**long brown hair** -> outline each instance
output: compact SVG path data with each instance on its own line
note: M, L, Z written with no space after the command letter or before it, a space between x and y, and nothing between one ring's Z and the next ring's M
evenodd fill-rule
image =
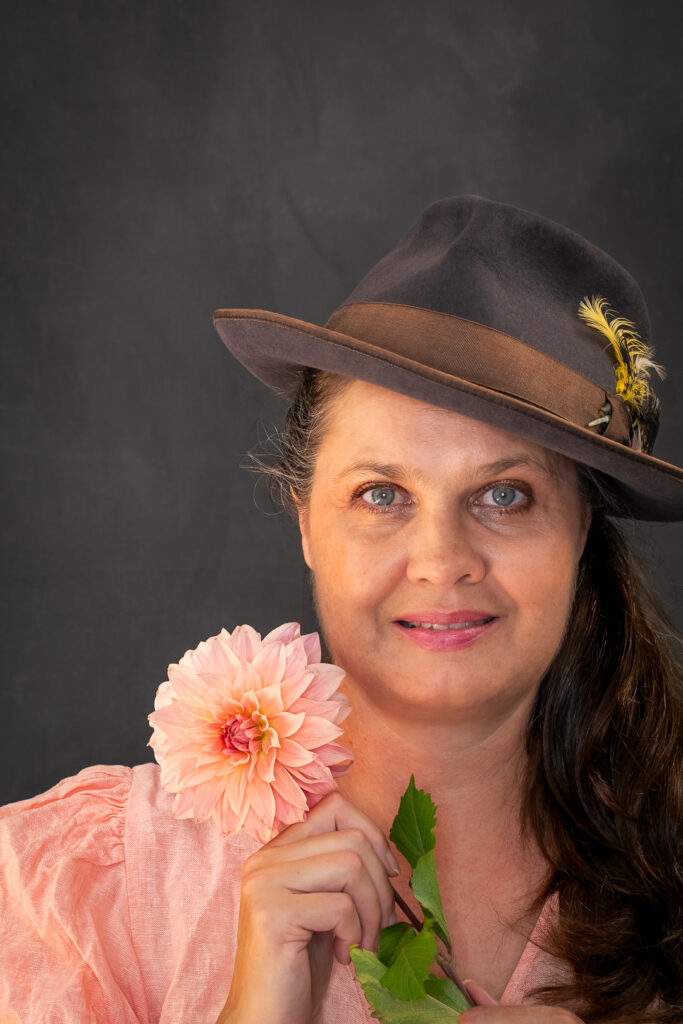
M683 1018L683 773L681 672L672 647L681 643L610 513L609 487L592 472L579 467L581 486L593 504L593 519L579 568L573 607L562 644L540 686L527 729L528 770L522 822L532 830L553 871L543 898L555 890L559 896L559 919L552 940L553 952L569 961L575 973L574 985L536 990L535 997L548 1002L577 1004L586 1022L680 1022Z
M605 477L577 465L581 494L592 505L592 521L578 572L573 606L562 644L541 683L527 729L528 765L522 807L522 826L533 833L550 866L548 884L537 900L538 910L549 894L558 893L559 915L548 948L574 968L574 984L536 989L537 1000L572 1007L589 1024L670 1024L683 1020L683 871L681 853L683 818L683 776L681 671L672 646L681 642L639 568L613 516L618 510L619 494ZM331 404L350 382L347 378L308 368L280 431L275 437L274 459L251 454L247 466L265 475L275 500L296 518L294 496L305 505L309 497L317 454Z

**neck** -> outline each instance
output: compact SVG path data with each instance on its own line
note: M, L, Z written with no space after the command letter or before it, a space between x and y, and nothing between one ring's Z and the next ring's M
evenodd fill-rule
M353 710L344 723L344 734L339 740L354 752L354 765L338 781L342 795L364 812L389 837L392 822L412 772L417 787L429 792L437 810L435 862L438 882L457 966L462 977L474 977L500 997L538 917L535 900L548 881L548 865L533 837L521 834L519 813L526 762L524 732L531 706L519 706L492 714L452 714L446 722L443 715L410 715L403 706L376 707L368 697L368 691L347 676L343 685ZM403 904L418 909L409 885L410 865L399 856L400 875L390 881Z
M524 731L530 708L519 706L491 717L452 717L445 721L438 715L420 720L408 714L372 704L363 688L347 676L343 686L353 710L345 722L341 742L353 751L355 760L348 773L339 779L339 787L343 795L367 814L388 834L401 797L413 773L417 787L428 791L437 807L437 836L445 834L450 847L479 842L493 834L519 837L519 815L525 759Z

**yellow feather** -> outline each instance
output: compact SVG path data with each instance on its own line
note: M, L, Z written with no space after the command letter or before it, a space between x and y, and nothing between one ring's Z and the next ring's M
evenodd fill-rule
M601 296L595 296L591 299L585 297L579 305L578 314L588 325L596 329L609 340L612 352L616 360L615 370L617 381L615 391L632 410L635 422L647 403L654 397L648 382L649 370L654 370L663 379L665 375L664 368L652 360L654 352L640 337L631 321L623 318L608 317L609 307L608 300Z

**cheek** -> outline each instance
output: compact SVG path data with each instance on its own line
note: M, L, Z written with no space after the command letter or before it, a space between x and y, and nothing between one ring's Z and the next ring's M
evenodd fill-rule
M378 603L384 595L392 590L402 570L403 562L400 552L396 551L395 546L379 544L368 536L359 535L359 531L329 531L322 531L312 547L315 554L313 569L319 591L329 593L339 605L347 607L351 605L368 606Z
M516 558L514 564L507 565L506 580L508 592L515 600L520 620L535 637L539 646L553 648L561 638L572 603L577 569L577 551L574 545L569 543L559 545L555 543L545 545L539 542L526 552L526 557Z
M320 503L313 503L309 520L302 529L304 551L309 568L320 578L324 577L354 580L371 580L372 576L378 573L378 566L384 566L391 558L387 545L378 542L374 531L365 529L347 515L341 514L335 509L320 508Z
M307 545L313 577L315 597L319 620L330 650L338 649L349 635L371 634L376 637L378 623L387 602L400 584L405 569L400 545L380 540L375 532L341 523L333 515L319 516L312 519Z

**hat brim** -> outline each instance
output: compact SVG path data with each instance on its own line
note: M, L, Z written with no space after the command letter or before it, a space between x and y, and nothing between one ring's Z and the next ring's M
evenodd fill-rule
M633 518L651 521L683 520L683 469L592 432L542 408L508 394L479 385L334 330L271 311L252 309L217 309L214 314L214 326L227 348L253 375L282 397L293 398L302 368L309 366L365 381L512 432L612 477Z

